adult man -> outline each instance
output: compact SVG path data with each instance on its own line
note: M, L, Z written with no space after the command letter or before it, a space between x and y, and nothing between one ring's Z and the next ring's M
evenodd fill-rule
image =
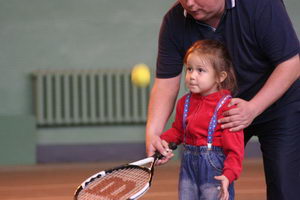
M214 39L223 42L227 47L232 57L238 80L239 91L236 98L232 99L231 104L236 104L237 108L224 113L225 117L219 121L223 128L229 128L233 132L244 128L246 143L255 133L259 138L263 155L267 187L267 193L268 199L293 200L299 199L300 193L299 187L300 181L300 79L299 42L286 11L283 2L279 0L179 0L168 12L165 16L160 31L156 78L151 94L148 115L148 120L146 128L146 146L149 156L156 150L165 153L159 136L163 131L165 124L171 113L178 93L182 67L182 60L186 50L194 42L201 39ZM170 155L166 154L168 159Z

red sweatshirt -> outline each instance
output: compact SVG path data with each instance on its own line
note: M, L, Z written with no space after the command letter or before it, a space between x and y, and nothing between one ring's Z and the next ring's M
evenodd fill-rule
M220 91L206 96L202 96L198 94L192 94L190 100L188 115L186 119L186 124L185 141L187 145L202 146L207 146L208 127L216 106L221 98L226 95L231 93L225 89ZM221 129L221 125L218 124L213 135L213 146L218 146L223 148L226 158L224 162L223 174L229 179L230 183L238 178L242 169L242 162L244 155L244 136L243 131L235 132L231 132L227 129ZM183 124L183 110L185 101L187 94L177 101L175 121L173 122L172 127L161 135L161 139L165 140L168 142L175 142L179 144L183 142L184 135ZM217 116L217 120L223 117L222 113L227 110L229 110L228 106L229 100L219 109Z

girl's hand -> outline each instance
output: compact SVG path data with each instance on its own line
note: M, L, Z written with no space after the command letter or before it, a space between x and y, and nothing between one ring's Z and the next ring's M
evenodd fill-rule
M169 144L164 140L161 140L161 145L162 145L164 149L163 154L164 157L158 160L157 160L155 164L158 165L160 165L164 164L170 160L174 155L172 152L173 151L169 148Z
M217 180L221 181L221 187L220 200L228 200L229 198L229 194L228 189L229 185L229 181L226 176L222 175L220 176L215 176L214 178Z
M239 131L249 126L258 114L256 110L256 106L249 101L244 100L239 98L233 98L228 105L229 107L235 105L236 105L236 107L224 112L223 115L226 116L218 120L218 123L222 123L221 128L224 129L229 128L230 131L233 132Z

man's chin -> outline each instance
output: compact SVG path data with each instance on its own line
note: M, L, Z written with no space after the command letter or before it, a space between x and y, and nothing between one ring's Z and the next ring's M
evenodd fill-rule
M195 20L200 21L204 23L209 19L208 15L205 13L199 12L197 13L190 13L190 14Z
M195 20L202 21L205 19L205 15L202 13L190 13L191 15Z

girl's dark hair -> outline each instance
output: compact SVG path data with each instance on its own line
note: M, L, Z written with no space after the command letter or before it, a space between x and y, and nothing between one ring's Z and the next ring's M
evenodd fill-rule
M225 80L218 85L218 89L225 89L229 90L234 93L237 89L237 83L235 74L232 63L231 58L227 49L221 42L214 40L199 40L194 43L188 50L184 58L184 64L187 65L187 59L190 54L195 53L204 58L211 63L216 73L217 78L220 77L220 73L224 70L227 74L227 76Z

